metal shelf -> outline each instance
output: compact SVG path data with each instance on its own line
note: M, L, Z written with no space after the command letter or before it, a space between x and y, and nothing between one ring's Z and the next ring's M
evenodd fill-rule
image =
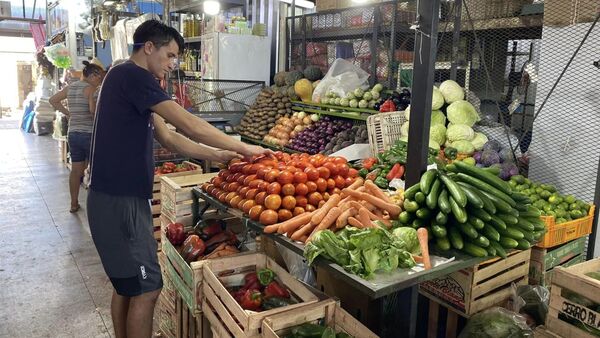
M326 105L314 103L307 103L299 101L292 101L292 109L296 111L302 111L319 114L337 117L354 120L366 121L368 116L379 113L378 111L369 109L365 109L346 107L331 105ZM361 115L350 114L348 113L358 113Z
M530 15L524 16L502 18L494 18L477 20L473 20L473 26L466 20L461 22L461 31L482 30L509 29L531 28L536 27L542 28L543 24L543 15ZM454 22L439 22L439 32L452 32L454 28Z
M306 32L306 40L313 42L320 41L346 40L351 39L367 38L372 36L374 29L372 26L364 26L366 27L346 28L342 27L336 28L324 28ZM415 33L410 28L408 24L396 24L396 34L402 34ZM292 34L292 40L304 40L304 34ZM378 34L390 34L391 31L389 27L382 29L380 26Z

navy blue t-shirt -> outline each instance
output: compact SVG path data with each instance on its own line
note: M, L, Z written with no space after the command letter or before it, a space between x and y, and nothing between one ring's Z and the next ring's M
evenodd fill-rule
M154 168L153 145L153 128L151 107L170 98L160 86L157 80L151 73L129 61L111 69L106 76L98 100L94 129L91 148L91 189L111 195L131 196L151 199L152 195Z

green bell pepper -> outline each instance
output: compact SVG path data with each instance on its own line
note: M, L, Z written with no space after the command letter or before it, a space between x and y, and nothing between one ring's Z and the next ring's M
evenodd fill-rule
M384 189L388 189L389 185L389 184L388 180L384 177L382 176L378 176L374 181L374 182L379 188Z
M275 278L275 273L271 270L267 268L259 270L257 272L258 279L261 285L266 286L272 282Z

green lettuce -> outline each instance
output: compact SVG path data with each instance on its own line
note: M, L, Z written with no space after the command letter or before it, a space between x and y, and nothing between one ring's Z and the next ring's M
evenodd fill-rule
M447 117L450 122L454 124L462 124L467 125L471 127L480 119L478 114L476 110L472 104L467 101L463 100L459 100L454 102L447 107Z

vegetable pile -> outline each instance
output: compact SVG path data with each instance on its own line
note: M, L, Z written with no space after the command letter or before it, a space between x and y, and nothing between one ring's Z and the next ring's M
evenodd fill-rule
M456 162L446 166L444 170L431 169L423 174L419 183L405 190L404 210L399 216L399 223L416 228L428 226L437 250L448 251L451 247L476 257L495 256L506 257L506 250L515 248L525 250L541 238L545 232L545 224L540 218L541 212L531 204L531 200L523 194L512 190L510 185L499 178L494 170L474 167L462 162Z
M472 155L474 161L478 167L496 167L500 168L499 177L507 181L511 176L517 175L519 172L514 160L514 156L510 148L504 148L497 140L488 140L483 146L481 150L476 152Z
M309 323L306 323L301 325L294 327L290 330L290 334L289 334L284 337L289 338L353 338L353 336L341 331L336 334L335 328L330 326L321 325Z
M322 153L329 155L349 146L353 144L361 144L368 143L368 134L366 125L359 126L355 125L351 129L343 131L334 136L325 147Z
M346 120L338 119L334 119L328 116L324 116L314 123L300 131L295 138L292 138L288 145L290 149L311 154L315 154L324 151L327 145L334 137L338 133L352 129L352 123Z
M177 247L181 246L179 252L183 259L188 263L199 260L216 258L236 254L240 252L238 248L240 243L236 235L229 230L225 230L226 224L223 220L215 219L202 220L199 225L194 228L194 232L186 233L183 223L171 223L166 226L166 236L170 243Z
M229 292L242 308L246 310L257 311L257 312L269 310L275 308L286 306L297 303L292 298L290 292L280 283L276 279L277 275L271 270L266 268L257 271L249 273L244 276L244 285L238 288L230 288Z
M277 145L283 147L287 145L290 139L294 138L302 131L315 122L319 120L319 116L316 114L309 115L304 112L294 112L291 116L287 115L278 119L276 124L263 139L265 142Z
M172 173L177 172L184 172L194 170L196 169L186 163L176 164L172 162L165 162L160 166L155 168L154 173L154 175L159 175Z
M500 307L495 307L476 314L469 319L467 324L458 337L461 338L478 337L485 338L497 338L501 337L508 338L517 338L534 337L533 333L527 325L525 318L518 314Z
M355 108L374 109L375 105L381 97L381 93L384 88L382 84L376 84L373 88L365 90L361 88L357 88L353 91L348 93L345 98L339 97L335 92L328 92L325 97L320 100L321 104Z
M255 139L262 140L269 130L275 126L276 121L286 115L292 113L291 107L292 107L291 101L287 93L275 92L270 88L264 88L259 94L255 102L246 113L242 119L237 129L240 134Z

